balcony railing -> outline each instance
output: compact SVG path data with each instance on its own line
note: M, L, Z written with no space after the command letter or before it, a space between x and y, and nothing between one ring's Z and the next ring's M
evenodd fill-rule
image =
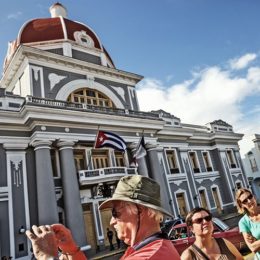
M81 184L85 184L89 181L94 179L96 180L100 180L102 179L111 177L111 176L120 178L121 177L127 175L133 175L137 174L137 168L117 167L108 167L106 168L102 168L91 170L82 170L78 171L79 177L79 181Z
M135 117L151 119L160 119L158 114L155 113L138 111L125 109L113 108L105 107L90 105L82 103L76 103L58 100L42 98L30 96L26 96L26 102L24 102L28 105L32 105L45 107L49 107L61 109L66 109L82 111L101 113L117 115L121 115L131 117Z

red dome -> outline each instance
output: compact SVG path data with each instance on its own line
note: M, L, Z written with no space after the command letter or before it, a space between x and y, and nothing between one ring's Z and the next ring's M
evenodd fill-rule
M23 25L20 31L16 40L10 43L4 63L4 70L6 69L13 55L17 49L21 44L33 46L37 47L41 44L46 44L46 46L54 42L71 41L81 45L81 47L85 47L98 49L105 54L106 57L110 64L114 67L113 61L101 43L94 31L87 26L81 23L67 19L67 10L61 3L56 3L50 7L51 18L40 18L29 21Z
M54 17L56 18L51 18L35 19L28 22L21 30L18 39L18 44L44 42L62 40L70 40L75 41L74 32L79 31L85 31L87 35L91 37L94 42L95 48L102 50L101 44L100 44L99 40L93 31L86 26L80 23L61 17ZM63 20L65 25L63 28Z

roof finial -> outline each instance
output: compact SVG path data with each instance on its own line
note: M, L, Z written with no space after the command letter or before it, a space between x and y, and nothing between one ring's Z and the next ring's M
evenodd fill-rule
M49 8L51 15L52 19L53 18L61 16L65 18L67 18L67 11L66 9L61 3L57 2L55 3Z

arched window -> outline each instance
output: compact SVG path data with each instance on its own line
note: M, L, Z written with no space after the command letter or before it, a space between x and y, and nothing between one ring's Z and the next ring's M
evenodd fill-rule
M68 100L69 102L84 103L88 105L92 105L96 106L105 107L115 108L115 106L111 100L103 94L100 92L96 90L87 88L83 88L74 92L69 95Z

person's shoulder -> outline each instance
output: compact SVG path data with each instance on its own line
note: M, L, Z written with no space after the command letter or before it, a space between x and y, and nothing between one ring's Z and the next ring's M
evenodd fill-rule
M248 214L244 214L239 221L239 225L242 225L249 222L250 219L249 218L247 215Z
M179 253L177 251L170 240L163 239L159 239L153 241L145 246L136 251L130 256L133 257L128 259L140 259L159 260L157 259L169 260L173 259L178 260L180 259Z
M189 251L191 251L190 247L186 249L185 249L181 255L181 260L191 260L192 259L191 252Z

